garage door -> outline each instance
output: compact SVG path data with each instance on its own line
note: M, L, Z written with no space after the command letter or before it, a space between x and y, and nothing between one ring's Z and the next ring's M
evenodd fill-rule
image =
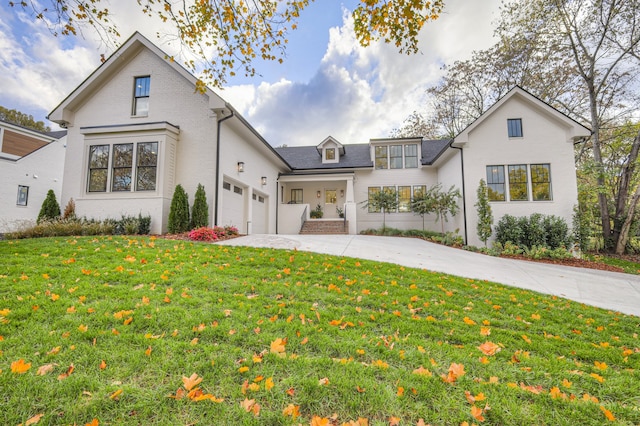
M252 234L263 234L268 233L268 211L267 207L268 205L267 198L259 194L254 193L252 196Z
M246 233L245 212L244 205L245 189L236 185L225 181L223 184L223 189L221 219L221 225L226 226L236 226L241 233Z

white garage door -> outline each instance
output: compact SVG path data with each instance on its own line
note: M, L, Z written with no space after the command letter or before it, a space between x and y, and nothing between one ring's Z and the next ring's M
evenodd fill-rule
M246 233L245 212L244 204L245 190L246 189L225 181L223 184L223 190L221 218L221 225L226 226L236 226L241 233Z
M252 196L252 234L264 234L268 232L267 220L268 218L268 212L267 205L268 207L267 197L262 196L254 193Z

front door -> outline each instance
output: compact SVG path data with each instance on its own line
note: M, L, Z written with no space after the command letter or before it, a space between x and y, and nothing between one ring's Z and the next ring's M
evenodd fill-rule
M333 189L325 189L325 200L324 213L323 217L328 218L337 218L338 216L336 211L337 195L337 190Z

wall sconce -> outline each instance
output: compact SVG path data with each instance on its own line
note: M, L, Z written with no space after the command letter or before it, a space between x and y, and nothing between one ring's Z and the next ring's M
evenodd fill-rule
M343 198L344 196L344 190L341 189L340 192L340 197Z
M319 189L316 194L318 199L319 198L321 197L321 192Z
M237 164L237 168L238 172L244 172L244 162L238 162Z
M268 177L264 176L262 177L261 178L261 183L263 186L267 184L267 178Z

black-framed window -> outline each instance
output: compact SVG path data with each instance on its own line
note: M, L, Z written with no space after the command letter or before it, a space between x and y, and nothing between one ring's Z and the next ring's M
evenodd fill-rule
M378 213L380 212L380 208L374 206L372 202L372 198L378 193L380 192L380 187L368 187L368 212L371 213Z
M28 202L28 197L29 187L27 186L22 185L18 185L17 202L15 203L19 206L27 206Z
M375 169L388 169L388 153L387 146L375 146Z
M531 174L532 196L533 201L548 201L552 200L550 167L550 164L531 164L530 167Z
M403 169L403 149L402 145L392 145L389 147L390 157L390 169Z
M136 191L151 191L156 189L157 171L158 147L158 142L146 142L137 144L137 156L136 163L137 167L136 172Z
M508 165L509 187L509 201L528 201L528 185L527 166L524 164L517 165Z
M243 189L240 187L234 185L234 193L241 195L243 194Z
M303 202L303 189L291 189L291 204L302 204Z
M411 212L411 186L398 186L397 192L398 202L398 212Z
M112 172L112 182L111 189L113 192L126 191L131 191L133 155L133 146L132 142L127 144L117 144L113 145Z
M225 181L223 181L223 189L228 190L230 191L231 189L231 184L229 182Z
M489 201L505 201L505 181L504 166L500 165L491 165L486 167L487 182Z
M107 188L107 183L110 145L91 145L89 153L89 165L88 188L88 192L106 192Z
M404 146L404 168L418 168L418 150L416 144L408 144Z
M140 116L148 116L149 106L150 80L150 76L142 76L134 78L134 90L133 111L133 115Z
M516 119L509 119L507 120L508 130L508 137L512 138L516 138L523 137L522 119L518 118Z

